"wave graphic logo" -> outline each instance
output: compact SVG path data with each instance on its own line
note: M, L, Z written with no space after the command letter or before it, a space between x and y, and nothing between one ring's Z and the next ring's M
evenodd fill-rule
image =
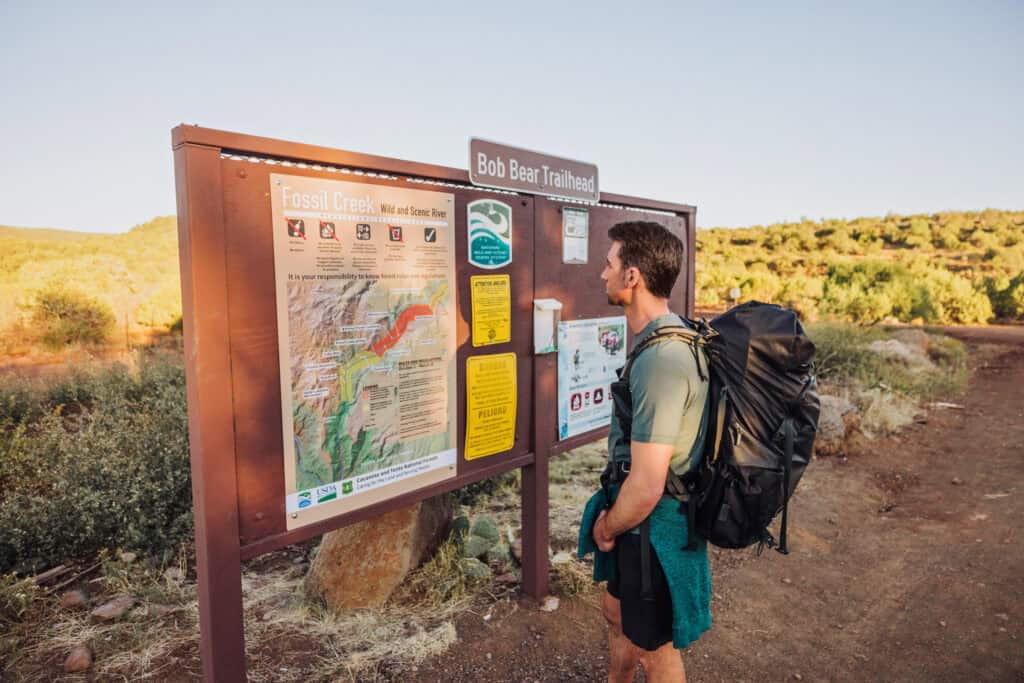
M508 265L511 261L512 211L510 206L499 201L487 199L474 201L468 204L468 239L470 264L485 269L495 269Z

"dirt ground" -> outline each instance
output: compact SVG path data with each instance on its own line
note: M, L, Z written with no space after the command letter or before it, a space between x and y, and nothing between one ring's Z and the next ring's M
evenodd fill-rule
M1024 329L959 328L949 331L968 342L980 364L966 396L955 400L960 407L931 408L919 421L896 436L874 441L847 458L817 460L804 476L791 509L791 554L713 551L713 629L683 653L689 681L1024 681L1024 551L1021 524L1024 508ZM598 608L602 587L566 601L553 613L540 612L528 599L497 604L488 614L466 614L457 622L459 642L445 654L393 676L405 681L575 681L603 679L606 669L605 628Z

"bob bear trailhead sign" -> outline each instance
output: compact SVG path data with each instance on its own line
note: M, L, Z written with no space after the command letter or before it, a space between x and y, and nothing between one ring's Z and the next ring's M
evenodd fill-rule
M501 144L477 138L470 138L470 179L474 185L594 202L600 201L597 165L563 158Z

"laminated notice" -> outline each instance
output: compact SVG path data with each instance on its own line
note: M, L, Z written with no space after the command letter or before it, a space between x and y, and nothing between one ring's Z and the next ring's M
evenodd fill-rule
M472 342L474 347L505 343L511 341L510 275L471 276Z
M507 451L513 447L515 438L517 394L517 370L516 353L472 356L467 359L466 376L466 438L464 455L467 461Z

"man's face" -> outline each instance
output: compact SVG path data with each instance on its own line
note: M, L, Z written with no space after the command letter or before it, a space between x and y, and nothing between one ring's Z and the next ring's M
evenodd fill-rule
M631 271L636 271L635 267L623 269L619 254L621 243L614 241L611 246L606 257L606 265L600 276L605 283L608 302L612 305L624 306L632 302L632 286L627 284L634 275Z

